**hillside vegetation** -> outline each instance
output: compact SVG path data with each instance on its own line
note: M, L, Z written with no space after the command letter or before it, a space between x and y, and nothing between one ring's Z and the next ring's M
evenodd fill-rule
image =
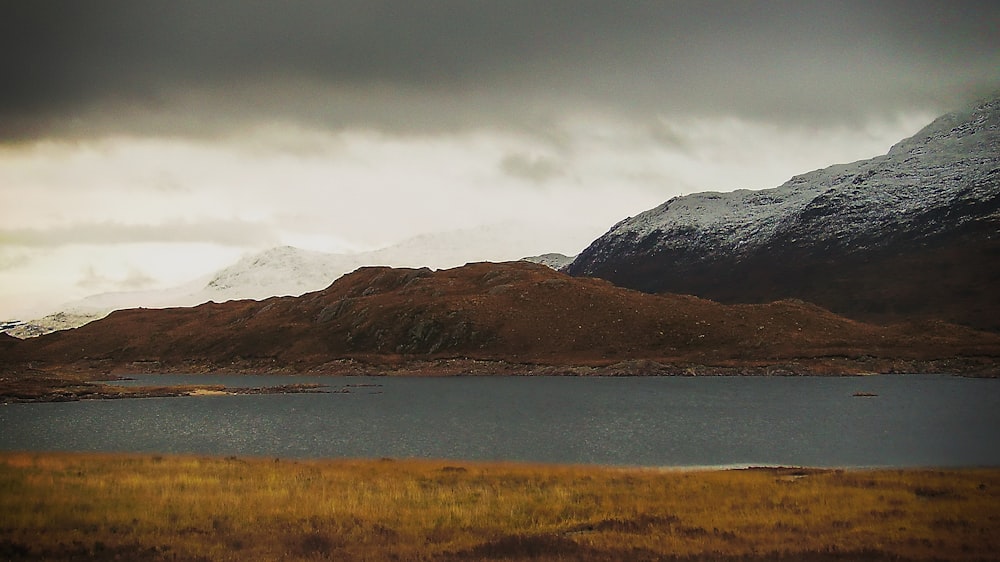
M729 471L693 471L384 460L293 461L264 459L1 453L0 468L0 558L11 560L127 559L132 560L525 560L640 561L663 560L994 560L1000 543L1000 475L996 470L931 471L764 469Z
M0 341L0 367L14 373L40 371L103 373L226 371L230 372L409 373L598 373L605 374L942 372L995 373L1000 350L1000 335L936 322L880 326L853 321L799 300L755 305L726 305L685 295L652 295L617 287L603 280L571 277L533 263L471 264L450 270L363 268L336 281L325 290L299 296L159 310L136 309L117 312L81 328L21 341Z

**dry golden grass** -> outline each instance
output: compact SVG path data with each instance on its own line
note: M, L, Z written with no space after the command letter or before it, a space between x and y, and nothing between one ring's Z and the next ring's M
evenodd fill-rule
M830 471L795 470L683 471L422 461L297 461L254 459L27 453L0 453L0 559L249 560L767 560L996 560L1000 546L1000 470Z

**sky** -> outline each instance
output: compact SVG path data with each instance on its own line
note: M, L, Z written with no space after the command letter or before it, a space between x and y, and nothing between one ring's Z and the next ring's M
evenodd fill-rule
M64 302L100 292L164 288L219 269L249 253L283 244L330 252L357 252L391 245L418 235L489 227L538 232L525 252L575 254L617 222L675 196L699 191L768 188L813 169L880 155L938 115L1000 90L1000 3L951 1L728 1L454 0L262 1L56 0L6 3L0 27L0 320L51 312ZM483 259L493 259L496 247L483 247Z

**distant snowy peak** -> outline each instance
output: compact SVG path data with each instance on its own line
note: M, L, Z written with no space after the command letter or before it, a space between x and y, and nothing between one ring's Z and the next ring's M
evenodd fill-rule
M246 256L235 263L211 275L174 287L159 290L135 291L97 294L64 305L61 310L47 316L14 326L6 332L20 338L39 336L53 331L75 328L106 316L112 311L133 308L161 308L194 306L211 301L218 302L247 299L259 300L275 296L298 296L304 293L324 289L341 276L357 268L365 261L362 257L318 252L283 246Z
M283 246L269 249L243 258L212 276L205 286L203 292L206 296L212 296L228 300L235 298L246 298L259 299L274 296L297 296L307 292L325 288L341 275L358 267L360 260L356 256L309 251L289 246Z
M513 261L528 253L540 251L551 237L543 236L544 226L513 222L447 232L424 234L378 250L353 254L333 254L285 246L272 248L244 257L235 263L207 277L176 287L161 290L124 292L95 295L64 305L61 310L43 318L9 327L9 333L18 337L28 337L63 329L73 328L103 317L112 311L127 308L156 308L193 306L210 301L219 302L244 299L260 300L274 296L296 296L326 288L341 276L364 266L451 268L478 261ZM560 247L572 244L572 240L586 240L593 235L565 228L565 240L556 240Z

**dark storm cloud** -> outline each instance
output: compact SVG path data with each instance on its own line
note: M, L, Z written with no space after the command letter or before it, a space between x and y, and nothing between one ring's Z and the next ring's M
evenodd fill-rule
M209 134L264 120L291 120L326 127L367 126L402 132L491 126L539 129L566 112L594 112L642 118L654 113L732 114L772 119L850 118L890 108L952 104L962 97L983 95L1000 86L1000 2L723 2L497 1L451 0L414 2L408 0L267 2L250 0L184 1L14 2L0 19L0 63L5 85L0 91L0 133L7 141L51 135L86 135L113 132Z

